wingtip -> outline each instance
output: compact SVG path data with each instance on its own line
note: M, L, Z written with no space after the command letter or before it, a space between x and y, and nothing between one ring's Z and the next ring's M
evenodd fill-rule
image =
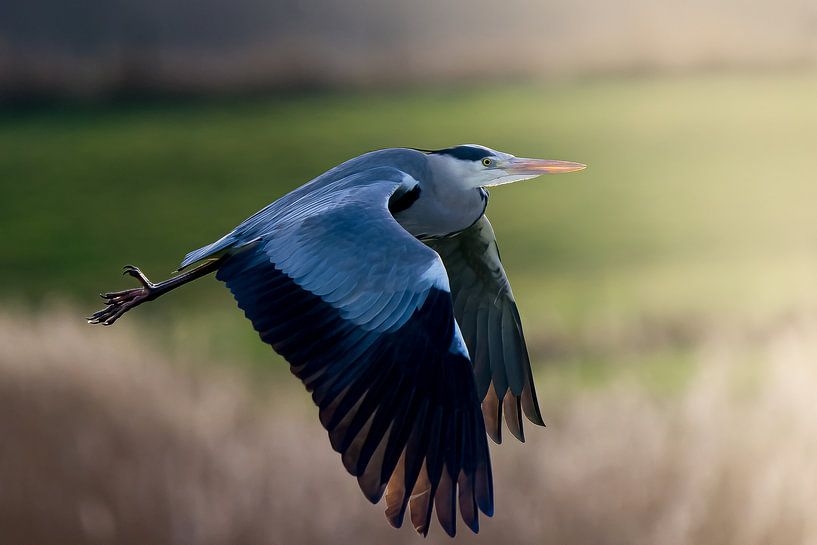
M393 528L398 529L402 528L405 519L406 509L401 510L399 504L397 509L387 509L385 513L387 519L389 523Z
M478 534L480 529L479 525L479 521L476 517L473 521L465 521L466 525L474 534Z
M492 484L486 481L492 477L490 477L479 479L483 481L480 486L477 487L483 490L478 491L476 501L477 499L477 505L480 511L489 517L493 517L494 509L493 491Z
M528 421L536 425L544 427L546 426L538 406L538 402L534 404L534 408L531 410L527 410L524 403L524 397L523 399L523 406L522 404L523 411Z
M479 505L481 512L485 515L489 517L493 517L494 513L494 508L493 501L482 503L481 501Z
M429 529L429 525L428 524L424 526L422 525L414 528L417 533L424 538L427 538Z
M529 422L530 422L535 425L543 427L547 427L546 423L545 423L541 417L540 415L539 417L535 419L530 416L531 415L526 415Z
M513 436L522 443L525 443L525 438L522 414L521 397L514 395L509 391L505 395L503 402L506 425Z
M481 406L487 434L495 444L502 444L502 402L497 395L492 382Z
M360 483L360 478L358 478L359 485L362 491L365 498L373 504L379 503L382 498L384 494L385 489L385 485L377 490L371 491L364 488L365 485Z
M541 413L532 376L529 370L529 375L525 386L522 391L521 398L521 404L523 412L529 421L536 425L545 426Z
M402 517L390 516L387 512L386 517L386 518L389 523L392 527L396 529L400 529L402 527L403 519Z

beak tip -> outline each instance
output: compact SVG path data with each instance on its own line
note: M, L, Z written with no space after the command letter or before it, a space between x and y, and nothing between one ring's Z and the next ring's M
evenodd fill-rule
M515 159L512 168L520 174L531 174L535 175L548 174L554 174L581 171L587 168L586 164L568 161L549 160L539 159Z
M587 165L582 163L564 161L566 162L559 162L552 171L554 173L563 173L576 172L584 170L587 168Z

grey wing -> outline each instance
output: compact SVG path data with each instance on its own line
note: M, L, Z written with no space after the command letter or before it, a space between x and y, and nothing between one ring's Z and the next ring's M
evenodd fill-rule
M347 470L356 476L365 496L375 503L385 494L387 519L399 527L409 506L414 528L426 534L433 509L445 531L454 536L457 501L463 519L473 531L478 531L478 509L490 516L494 507L489 453L471 363L454 316L448 279L440 257L400 227L388 210L389 198L416 186L416 180L393 168L380 168L358 173L307 196L269 220L262 233L228 251L216 277L225 282L263 340L289 361L292 372L302 380L320 409L319 416Z
M427 242L442 258L448 272L454 303L454 311L473 361L478 394L482 401L482 407L488 433L495 442L501 443L501 422L503 410L508 428L520 441L524 441L522 412L535 424L544 425L536 396L529 357L516 304L507 278L501 263L494 232L486 216L482 216L475 224L453 237Z

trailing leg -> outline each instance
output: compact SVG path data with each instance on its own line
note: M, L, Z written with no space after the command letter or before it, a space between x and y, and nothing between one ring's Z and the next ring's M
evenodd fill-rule
M180 286L217 270L220 265L220 260L213 260L205 263L191 270L154 285L137 267L130 265L125 266L123 274L129 275L137 279L141 285L140 287L126 290L100 294L107 304L106 308L95 313L87 319L89 324L96 324L111 325L127 311L145 302L153 300L166 293Z

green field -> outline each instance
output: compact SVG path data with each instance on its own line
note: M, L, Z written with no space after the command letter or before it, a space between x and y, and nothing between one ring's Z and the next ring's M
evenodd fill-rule
M344 159L379 147L410 146L429 148L476 142L519 155L581 161L590 167L582 173L545 178L492 190L489 211L537 358L593 361L611 350L674 352L713 323L757 324L815 305L817 288L817 75L763 74L593 80L486 88L356 94L345 93L189 102L148 102L109 106L76 106L0 114L0 229L5 247L0 258L1 298L14 304L38 306L57 297L92 312L99 305L95 293L129 284L117 276L122 264L135 263L157 280L169 274L187 251L214 240L257 209ZM150 324L172 341L212 355L268 356L231 302L229 294L210 279L127 317Z

